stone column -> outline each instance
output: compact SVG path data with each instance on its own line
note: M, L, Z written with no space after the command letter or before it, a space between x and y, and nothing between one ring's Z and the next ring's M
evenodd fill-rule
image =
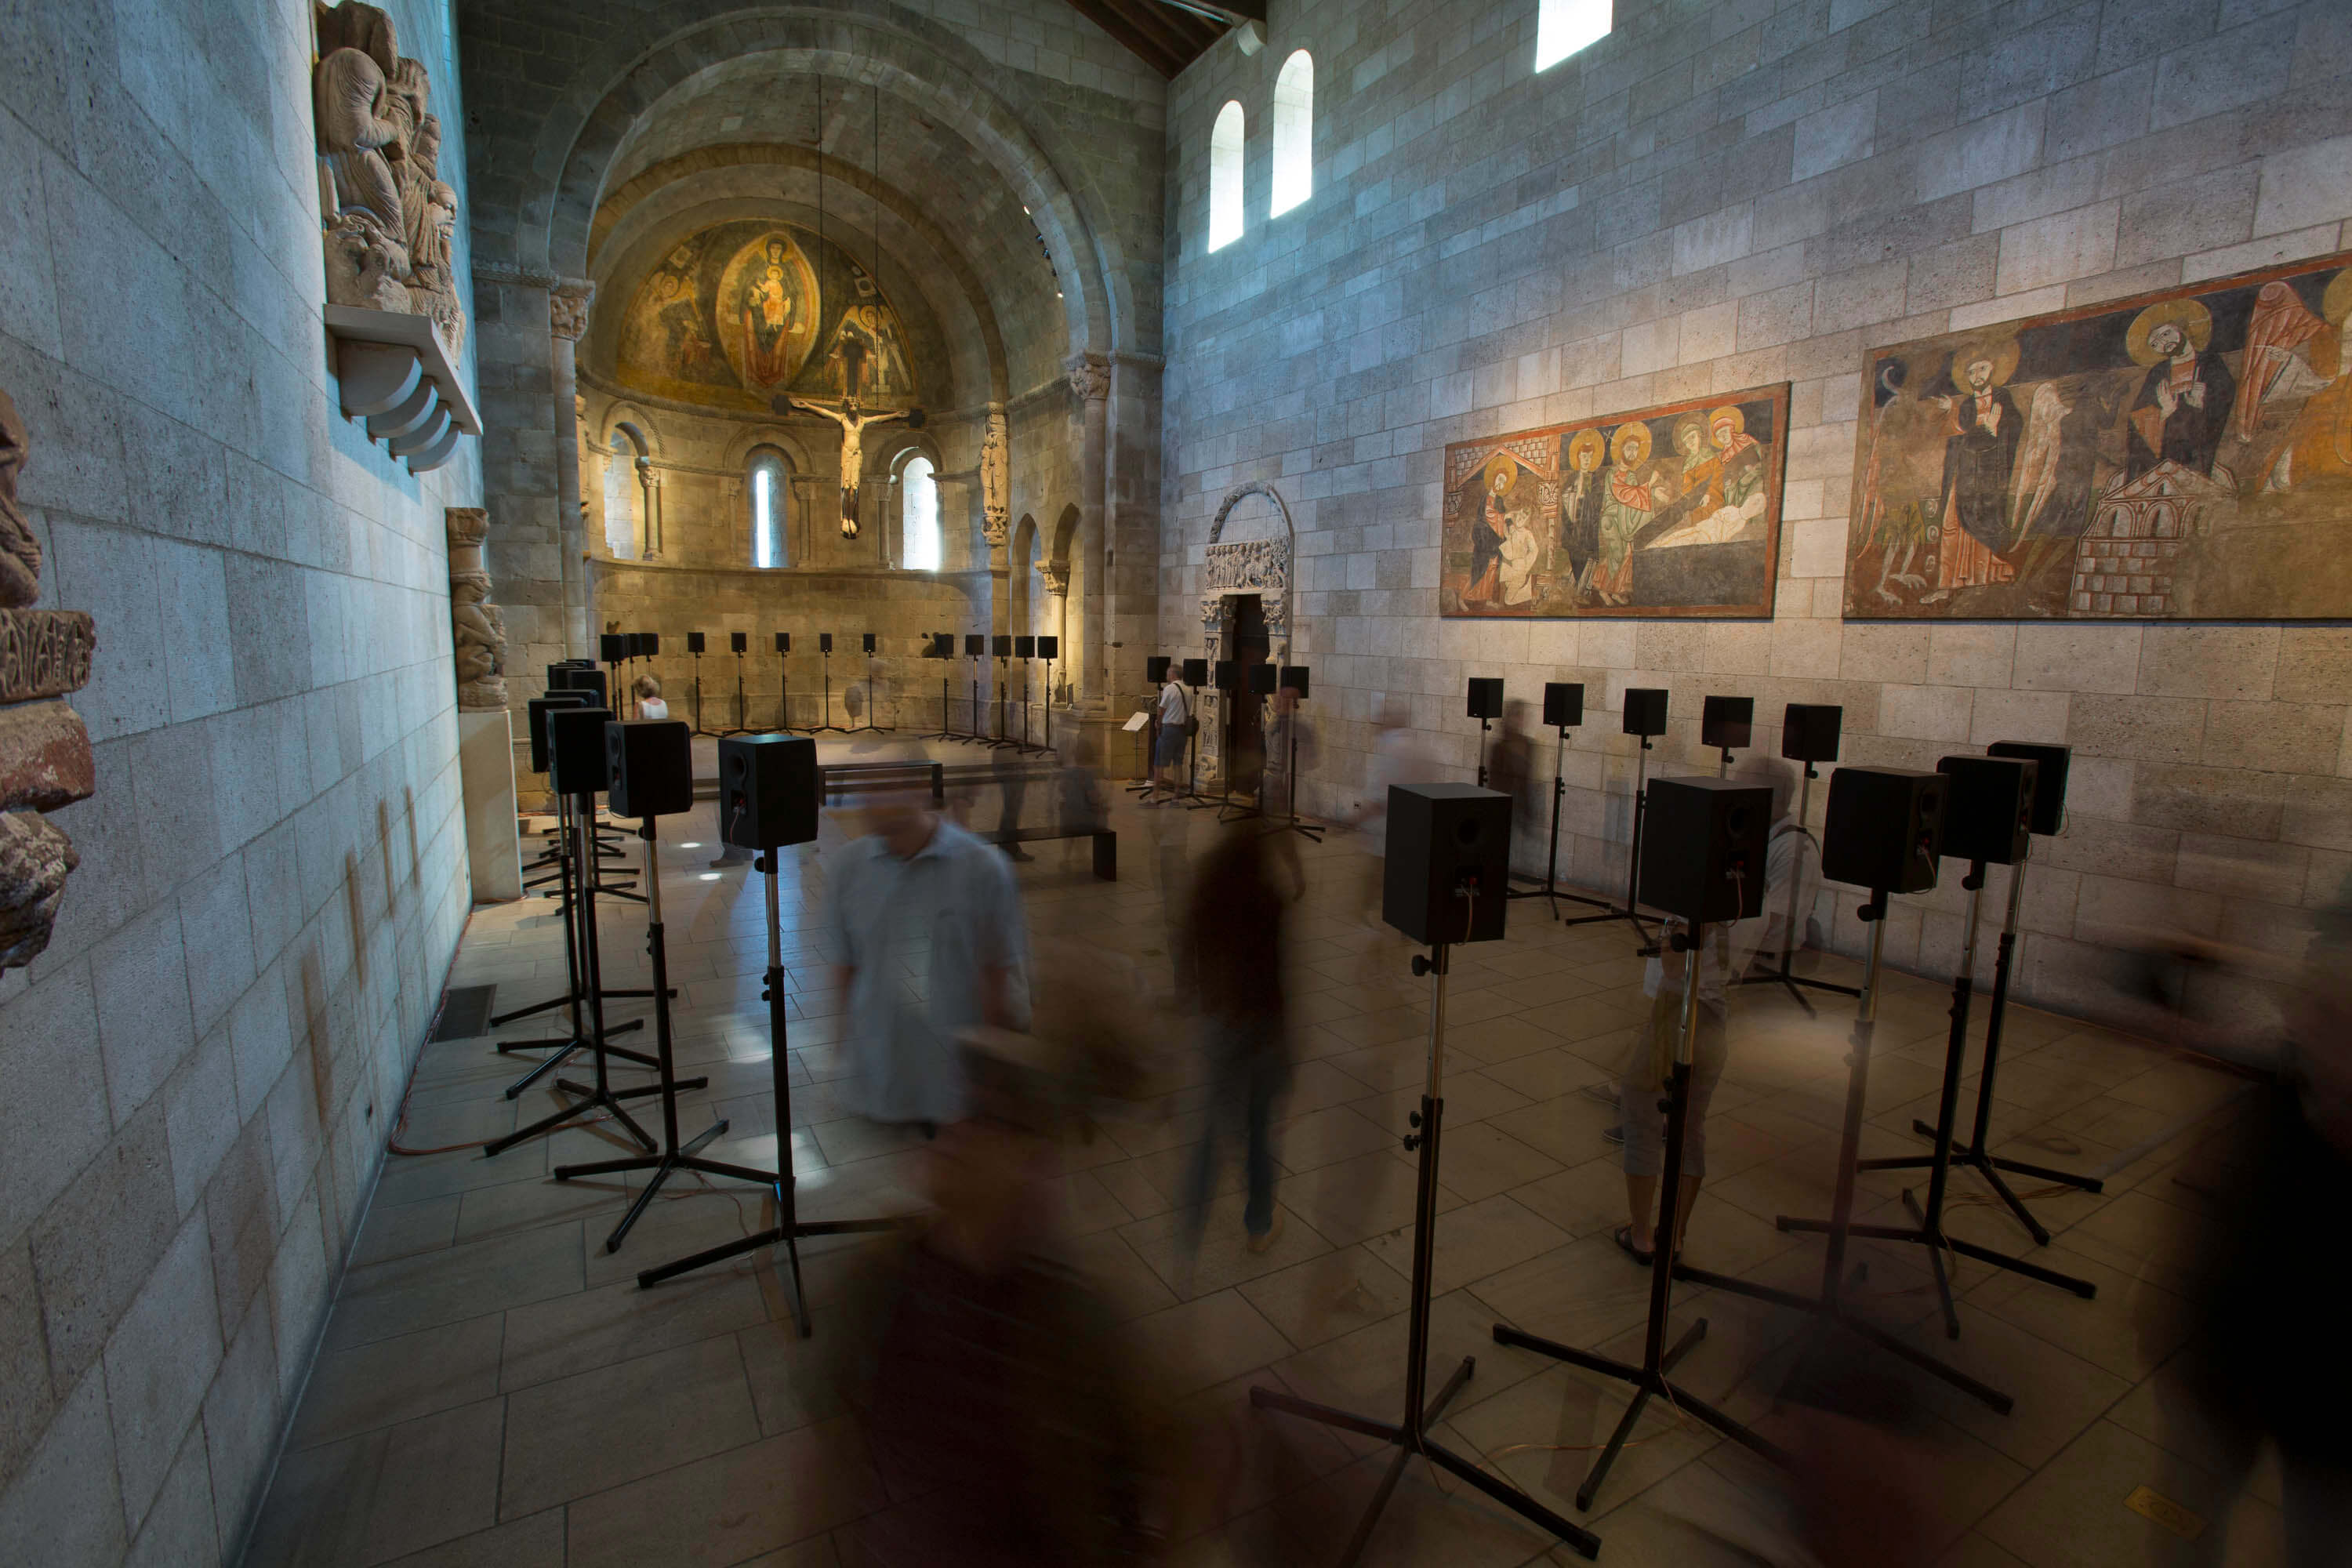
M1057 638L1063 656L1055 679L1057 684L1070 685L1068 656L1072 650L1068 634L1067 595L1069 579L1065 563L1049 561L1040 563L1039 575L1047 601L1040 625ZM1056 693L1049 692L1048 700L1066 708L1070 704L1060 700Z
M575 657L591 652L588 587L583 559L585 540L579 458L580 399L577 392L575 346L586 328L593 285L584 281L558 281L548 292L551 335L551 415L557 496L557 532L563 591L563 641L567 655Z
M449 507L445 513L450 577L461 777L470 875L477 901L509 901L522 897L522 870L517 824L519 801L509 692L503 677L507 640L503 616L488 598L492 586L483 552L488 528L487 510Z
M637 475L640 482L643 531L643 547L640 553L641 559L651 560L662 558L665 542L662 505L663 496L663 477L650 458L640 458L637 461Z
M1108 360L1090 353L1072 359L1066 367L1072 394L1078 401L1082 426L1079 544L1084 558L1077 574L1083 587L1079 646L1069 647L1076 701L1092 709L1105 700L1102 679L1103 584L1106 580L1103 525L1108 480L1107 440L1110 369Z

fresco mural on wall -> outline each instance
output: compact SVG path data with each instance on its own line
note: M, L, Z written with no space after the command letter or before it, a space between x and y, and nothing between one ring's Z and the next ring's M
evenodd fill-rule
M1843 612L1850 618L2297 619L2352 616L2352 358L2343 341L2352 306L2352 252L1990 328L1874 350L1864 357Z
M1778 557L1789 388L1781 384L1447 447L1440 590L1441 614L1455 617L1769 617Z
M918 394L901 321L867 272L837 248L794 226L754 219L719 224L674 247L640 285L619 326L615 369L625 384L659 396L734 409L780 411L791 396L853 400L866 410L911 406Z

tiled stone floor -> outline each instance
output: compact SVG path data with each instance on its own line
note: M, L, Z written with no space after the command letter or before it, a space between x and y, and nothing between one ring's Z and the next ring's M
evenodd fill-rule
M808 1249L816 1338L795 1337L767 1253L644 1292L635 1270L763 1225L764 1194L674 1185L614 1257L601 1243L631 1193L621 1183L554 1184L548 1167L613 1149L601 1128L569 1131L488 1160L467 1151L389 1159L247 1559L255 1564L855 1564L857 1520L890 1505L834 1383L851 1247ZM1199 1095L1182 1091L1068 1156L1066 1245L1109 1298L1193 1420L1180 1564L1313 1563L1331 1556L1387 1460L1367 1444L1247 1406L1254 1380L1380 1413L1400 1401L1412 1164L1396 1142L1423 1070L1426 999L1397 939L1360 921L1360 852L1340 835L1306 852L1311 884L1291 958L1300 1070L1279 1131L1283 1235L1262 1257L1242 1247L1234 1160L1195 1267L1180 1267L1171 1205ZM1963 1340L1942 1338L1916 1249L1858 1241L1871 1310L2018 1400L2003 1418L1920 1378L1933 1416L1946 1563L1969 1568L2187 1563L2226 1527L2231 1563L2277 1560L2276 1479L2268 1467L2233 1506L2166 1371L2187 1335L2178 1272L2206 1221L2178 1170L2200 1131L2229 1113L2233 1079L2103 1029L2021 1008L2011 1014L1996 1130L2014 1153L2089 1170L2138 1147L2102 1194L2048 1197L2035 1205L2057 1237L2034 1256L2099 1282L2093 1302L1962 1260ZM1622 927L1562 928L1516 904L1508 941L1459 951L1454 973L1433 1364L1475 1354L1476 1374L1444 1416L1444 1437L1566 1512L1590 1454L1617 1419L1620 1387L1490 1340L1494 1321L1637 1357L1647 1280L1609 1239L1625 1207L1603 1107L1578 1091L1611 1075L1644 1005ZM1775 987L1737 993L1729 1069L1713 1107L1710 1172L1687 1251L1696 1263L1802 1289L1816 1283L1822 1242L1776 1231L1774 1214L1827 1212L1851 1005L1810 1018ZM734 1124L712 1152L758 1164L773 1160L759 881L741 868L714 872L709 808L663 825L679 1062L713 1080L682 1112L689 1131L718 1110ZM803 847L787 862L793 1159L810 1218L907 1208L921 1150L843 1112L843 1025L825 979L821 855ZM1769 1477L1750 1457L1654 1405L1589 1517L1611 1564L1776 1561ZM1123 880L1103 885L1052 844L1021 871L1033 932L1123 953L1167 983L1156 829L1208 841L1207 814L1139 811L1119 795ZM1577 1561L1528 1527L1414 1465L1376 1536L1369 1562L1475 1565ZM478 1039L428 1046L410 1095L404 1142L419 1149L491 1137L553 1106L547 1091L500 1097L523 1061ZM1910 1119L1931 1111L1943 1049L1945 988L1896 976L1882 1009L1864 1152L1916 1152ZM1747 1418L1769 1408L1769 1352L1789 1325L1746 1300L1684 1289L1675 1321L1712 1320L1682 1379ZM546 900L476 911L451 984L497 984L502 1007L562 989L561 925ZM607 900L601 918L609 985L644 984L642 910ZM2196 1550L2123 1504L2142 1485L2211 1520ZM1954 1233L2011 1250L2033 1250L2006 1215L1971 1200L1953 1211ZM1897 1178L1863 1177L1866 1215L1896 1215Z

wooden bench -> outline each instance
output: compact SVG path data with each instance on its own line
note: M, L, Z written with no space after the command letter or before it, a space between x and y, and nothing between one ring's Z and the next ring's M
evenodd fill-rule
M983 764L950 765L933 761L918 763L850 763L819 766L819 799L831 805L852 795L927 788L934 808L944 808L950 784L961 790L1000 787L1011 780L1024 784L1052 783L1057 769L1030 765L1004 768ZM1092 840L1092 874L1099 880L1117 881L1117 832L1106 826L1041 826L978 836L999 846L1086 837Z

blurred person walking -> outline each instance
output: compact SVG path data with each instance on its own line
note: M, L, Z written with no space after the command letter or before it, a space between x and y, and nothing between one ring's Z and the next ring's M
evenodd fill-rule
M1154 756L1154 779L1161 790L1171 796L1179 793L1178 777L1191 731L1192 714L1190 698L1178 679L1180 668L1172 664L1160 689L1155 710L1158 728Z
M1183 934L1185 964L1202 1015L1210 1076L1207 1123L1187 1179L1183 1235L1188 1255L1200 1247L1220 1142L1238 1131L1244 1144L1248 1193L1244 1219L1250 1252L1263 1252L1275 1237L1274 1166L1269 1133L1274 1102L1288 1087L1291 1066L1282 968L1286 910L1304 890L1292 836L1244 822L1230 826L1202 862L1190 897Z
M1401 698L1390 697L1383 705L1376 725L1361 796L1348 823L1363 833L1369 858L1361 904L1363 921L1377 931L1381 930L1386 861L1389 794L1394 784L1423 781L1428 766L1407 724L1410 710Z
M830 869L829 933L841 956L835 974L851 1018L852 1108L877 1122L921 1125L927 1132L965 1114L965 1088L954 1041L959 1031L978 1024L1019 1028L1028 1021L1027 951L1024 919L1013 873L995 849L930 808L926 787L883 795L870 815L870 834L847 845Z

